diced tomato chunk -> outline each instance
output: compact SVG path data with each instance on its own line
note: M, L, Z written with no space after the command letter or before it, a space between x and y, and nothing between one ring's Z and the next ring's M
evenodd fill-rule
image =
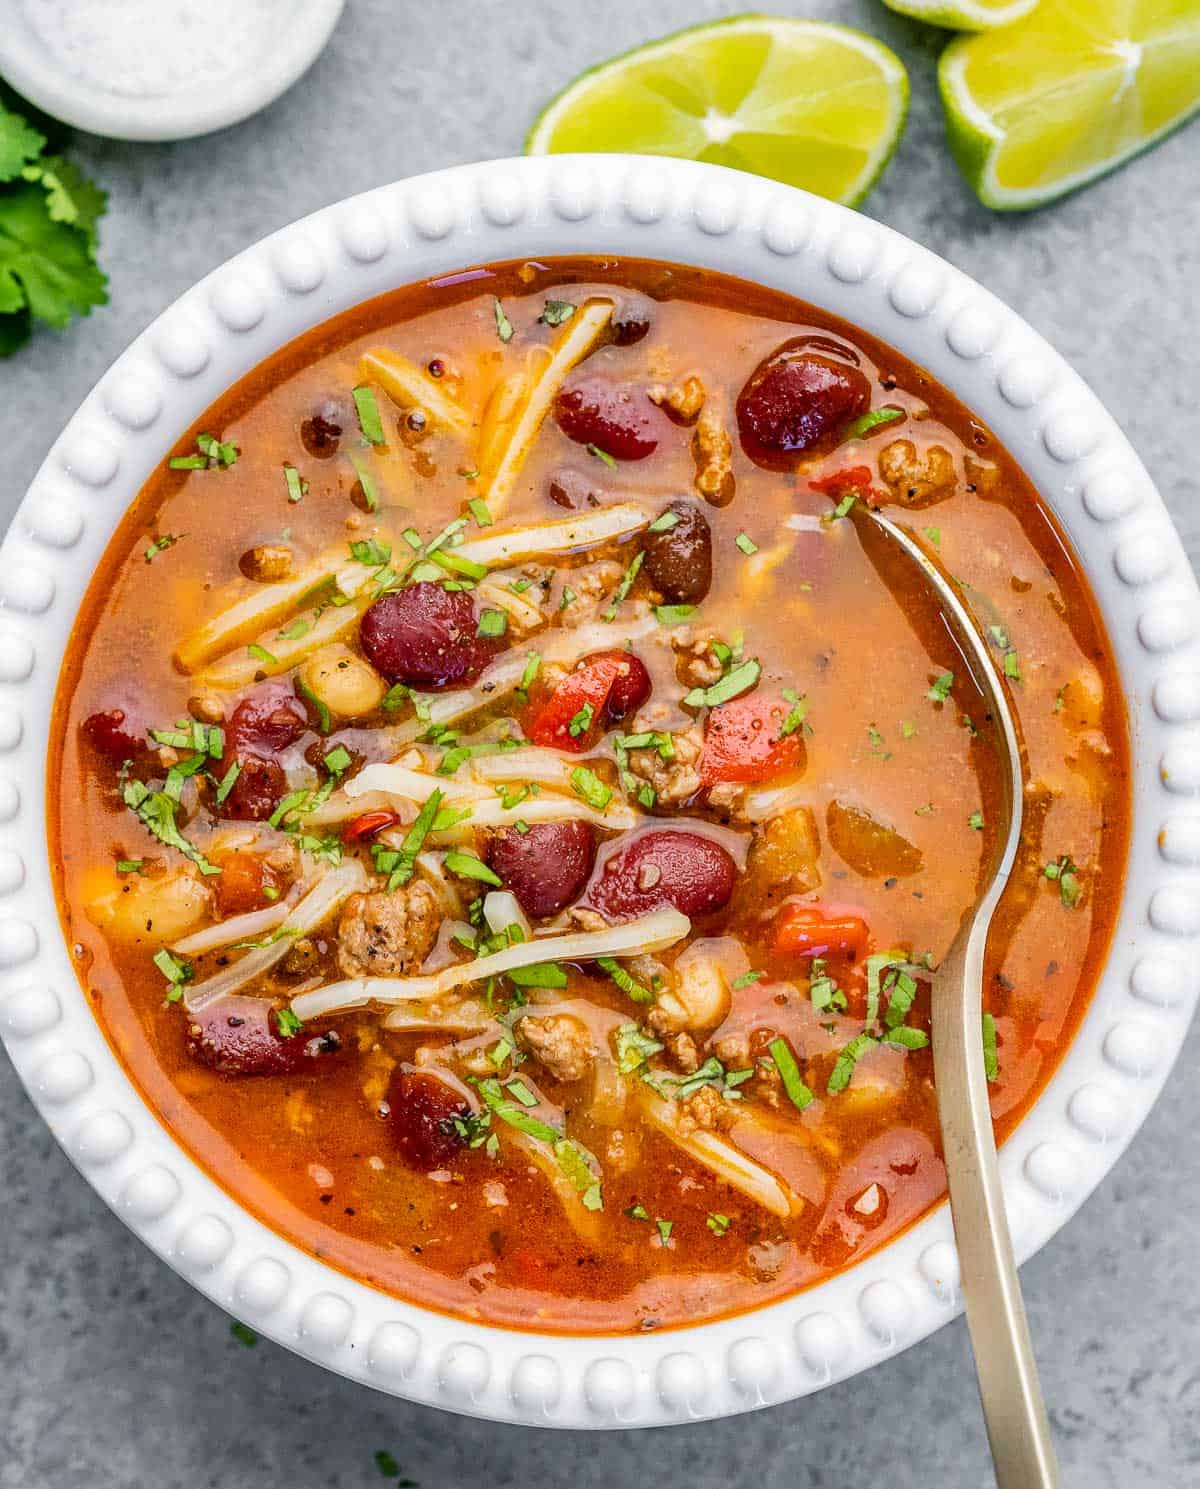
M848 913L828 914L816 905L793 903L782 908L777 920L775 931L775 950L778 955L800 957L823 957L833 954L860 961L866 954L870 938L869 928L862 917Z
M797 767L802 763L804 748L800 727L782 736L779 732L793 705L775 695L755 693L715 707L708 717L700 769L702 783L707 787L719 782L758 783Z
M872 478L872 470L866 466L855 466L835 470L823 476L808 482L811 489L832 496L841 496L853 490L865 496L869 491Z
M344 842L355 842L368 840L385 829L401 822L399 814L388 809L379 809L364 813L351 821L342 829L342 838Z
M587 659L559 682L537 712L529 730L529 737L535 745L581 753L590 747L605 722L605 710L609 697L627 665L624 653L614 651L602 653Z

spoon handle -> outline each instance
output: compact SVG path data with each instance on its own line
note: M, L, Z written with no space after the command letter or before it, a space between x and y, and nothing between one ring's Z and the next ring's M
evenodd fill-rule
M991 1119L981 1034L981 996L986 926L962 937L939 968L933 991L932 1047L949 1190L968 1326L974 1353L980 1395L999 1489L1058 1489L1060 1480L1018 1279L1004 1204Z

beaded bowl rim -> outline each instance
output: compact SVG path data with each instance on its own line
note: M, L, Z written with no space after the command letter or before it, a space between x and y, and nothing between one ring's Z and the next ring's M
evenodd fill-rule
M1133 831L1122 908L1101 982L1079 1031L1042 1095L1001 1149L1001 1172L1019 1259L1043 1246L1106 1175L1151 1108L1183 1041L1197 993L1189 948L1200 927L1200 763L1200 592L1161 498L1118 427L1079 377L1017 314L945 261L877 221L770 181L679 159L589 155L516 159L461 166L395 183L322 209L248 248L189 289L136 339L81 404L32 482L0 549L0 1034L34 1104L93 1188L175 1271L253 1328L331 1370L413 1401L498 1420L555 1427L643 1427L700 1420L797 1398L889 1358L960 1312L951 1218L944 1204L862 1263L804 1292L748 1313L662 1334L561 1337L479 1324L392 1298L318 1261L239 1207L155 1119L111 1051L77 982L59 924L46 850L44 810L50 710L67 637L93 569L127 506L174 440L229 385L303 330L387 289L488 261L573 253L642 256L729 273L805 299L872 333L930 371L991 427L1033 480L1088 573L1112 642L1128 704L1133 752Z

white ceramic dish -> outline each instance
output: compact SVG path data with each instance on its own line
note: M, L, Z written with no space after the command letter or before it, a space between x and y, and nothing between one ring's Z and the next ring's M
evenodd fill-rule
M343 1375L417 1401L504 1420L563 1427L665 1424L731 1413L805 1394L876 1363L941 1326L959 1309L950 1215L944 1206L861 1265L807 1292L763 1310L689 1330L633 1337L559 1338L473 1325L389 1298L321 1264L246 1214L174 1143L133 1090L81 996L60 932L46 857L43 807L49 712L64 645L89 576L127 504L179 433L235 379L308 326L386 289L485 260L575 252L642 255L723 270L811 300L893 344L966 400L1019 459L1064 527L1089 574L1109 629L1130 706L1135 755L1134 826L1126 894L1107 969L1081 1031L1042 1097L1004 1147L1000 1163L1017 1251L1022 1260L1046 1242L1106 1174L1151 1107L1181 1043L1196 995L1194 940L1200 920L1200 595L1163 504L1115 422L1065 363L1012 312L944 262L872 220L763 180L681 161L592 156L516 160L464 167L389 186L321 211L247 250L182 296L118 360L72 419L27 493L0 554L0 1029L33 1101L94 1188L154 1250L217 1303L278 1341Z
M67 66L31 21L27 0L0 0L0 74L19 92L50 115L80 129L118 139L140 141L170 141L205 134L244 120L268 105L294 84L322 52L344 8L345 0L288 0L287 24L273 28L262 56L249 60L232 55L229 71L149 95L116 91L100 85ZM221 56L222 38L211 37L211 53Z

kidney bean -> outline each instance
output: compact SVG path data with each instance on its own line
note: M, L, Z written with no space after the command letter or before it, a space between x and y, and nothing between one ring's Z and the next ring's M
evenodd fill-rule
M622 920L640 916L667 904L692 917L722 909L733 893L737 870L731 855L713 839L686 831L649 830L626 839L606 860L586 895L586 903L610 919Z
M236 756L240 769L232 788L217 810L222 817L237 820L265 820L271 816L287 791L286 775L278 762L247 753ZM227 770L232 763L227 751L222 766Z
M144 731L134 733L124 709L117 708L93 713L84 720L81 728L85 738L103 757L119 766L127 760L136 761L146 754L147 746Z
M644 538L645 572L651 584L671 603L698 603L708 595L712 579L712 535L709 523L697 504L678 498L665 510L674 513L679 521L664 531L648 531Z
M394 1143L400 1157L410 1168L427 1173L443 1167L452 1160L464 1145L464 1140L455 1126L455 1118L462 1119L470 1114L470 1107L456 1091L432 1074L400 1069L393 1074L388 1090L389 1124Z
M860 369L811 350L809 342L803 338L785 343L756 368L738 396L736 412L744 452L761 464L775 464L781 456L795 455L831 443L848 422L864 412L870 405L870 383Z
M343 430L339 421L340 413L336 404L328 403L315 414L301 423L300 430L301 443L308 454L319 459L329 458L337 452Z
M225 734L227 751L235 755L245 752L263 754L279 752L295 742L307 729L307 721L286 684L266 684L240 701L230 717Z
M576 443L595 446L615 459L629 461L644 459L657 449L663 417L641 389L624 386L603 377L589 377L558 394L555 405L555 418L563 432Z
M610 325L613 342L622 347L633 345L642 340L649 332L652 321L652 302L639 296L622 300L613 314Z
M335 1032L313 1035L303 1031L287 1037L279 1033L276 1008L269 998L231 994L197 1013L189 1013L185 1045L191 1058L213 1070L232 1075L271 1075L292 1074L315 1067L318 1058L336 1054L341 1044Z
M590 823L572 818L564 821L531 824L525 834L506 826L492 837L487 856L489 865L516 897L527 914L536 919L553 916L577 899L591 874L596 852L595 832Z
M438 582L420 582L383 596L366 611L360 624L360 639L369 661L391 682L401 682L420 689L436 689L472 683L500 648L500 639L478 636L475 602L466 591L446 591Z
M614 653L618 660L619 668L605 704L604 713L609 721L618 722L635 713L648 701L652 690L651 678L645 666L637 656L627 650Z

